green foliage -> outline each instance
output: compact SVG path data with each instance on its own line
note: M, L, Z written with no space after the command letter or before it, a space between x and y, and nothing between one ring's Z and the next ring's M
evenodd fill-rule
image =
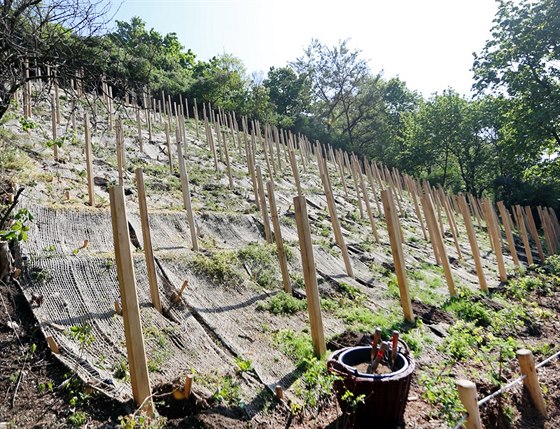
M243 406L243 402L241 394L241 390L239 385L235 379L231 375L227 375L221 379L215 391L210 399L219 404L233 405L238 406Z
M253 365L251 360L249 359L244 359L243 357L239 356L238 356L235 361L237 366L239 370L239 372L248 372L254 370Z
M86 412L82 411L75 411L68 417L68 421L76 428L81 428L85 425L87 421L88 415Z
M47 140L46 143L45 143L48 148L52 148L55 146L59 148L63 148L62 147L66 142L66 136L60 136L53 140Z
M304 406L315 408L319 407L332 396L333 390L333 383L338 378L327 371L325 362L321 361L314 357L304 359L302 366L305 370L300 378L296 382L294 388L297 396L304 401Z
M299 366L306 366L306 362L313 357L313 348L310 336L307 334L296 332L290 329L282 329L275 334L274 339L275 344L279 347L281 351L291 358Z
M307 305L306 301L295 298L294 296L283 291L281 291L274 296L270 298L265 302L261 302L257 307L258 310L265 310L277 315L290 315L306 309Z
M455 376L447 367L439 368L430 368L419 376L419 384L424 388L423 396L432 406L437 407L431 413L433 417L443 418L450 426L455 424L462 416L465 411L459 399L457 389L455 385L456 380Z
M21 127L24 132L29 132L29 130L34 129L35 129L37 125L36 124L32 119L24 116L21 116L19 120L20 125Z
M11 225L8 230L0 230L0 240L9 241L13 240L18 242L22 241L26 241L28 237L28 232L30 228L28 222L33 221L33 215L25 208L21 208L13 217Z

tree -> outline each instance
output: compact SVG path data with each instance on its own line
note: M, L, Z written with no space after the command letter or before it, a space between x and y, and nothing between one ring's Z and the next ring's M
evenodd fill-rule
M278 120L280 126L287 128L294 126L302 114L309 109L310 97L310 81L306 75L298 75L291 67L283 67L279 68L271 67L263 84L268 90L270 101L275 105L275 110L279 117Z
M99 30L104 23L104 17L109 5L107 1L65 0L40 1L36 0L4 0L0 5L0 80L0 118L5 113L15 92L29 80L39 78L31 72L29 77L24 77L24 62L27 60L31 66L56 65L59 77L75 77L76 66L83 61L84 45L83 41Z
M508 95L516 100L517 106L512 112L517 114L512 123L518 130L518 134L523 135L524 140L543 149L553 146L556 150L560 149L560 2L556 0L524 0L518 1L500 0L492 31L492 39L488 41L480 54L475 54L473 69L476 82L474 87L481 92L489 90Z
M208 62L198 62L194 68L194 81L189 91L189 96L195 98L201 102L210 102L213 106L232 111L241 111L243 102L245 100L248 89L249 80L247 77L245 68L242 61L230 54L224 54L214 57Z
M328 130L341 125L343 134L347 137L349 144L353 146L353 130L356 123L352 121L351 113L354 107L361 84L369 77L369 68L366 61L359 57L360 51L350 49L347 40L339 42L338 46L327 47L314 38L303 55L291 64L299 74L307 76L311 82L313 112L319 120L325 124Z

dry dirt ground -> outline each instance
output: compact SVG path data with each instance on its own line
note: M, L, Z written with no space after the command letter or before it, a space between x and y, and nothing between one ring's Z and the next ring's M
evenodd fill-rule
M115 314L114 303L119 301L107 188L117 181L114 131L108 130L104 108L98 100L93 132L96 208L87 207L82 116L92 103L78 102L76 135L70 132L69 104L62 100L62 123L57 134L69 136L59 149L60 161L54 161L50 144L50 110L38 91L33 127L25 131L18 110L11 111L1 124L0 156L7 178L26 188L19 207L27 207L34 215L27 241L13 251L22 273L17 282L1 285L0 330L0 421L11 427L131 427L278 428L348 428L348 423L327 384L323 385L324 365L313 381L305 380L314 366L308 363L310 339L304 300L282 295L274 245L265 245L263 222L255 204L241 140L227 133L235 185L229 190L225 162L219 159L217 172L206 141L196 138L194 120L187 121L187 158L200 252L190 250L191 237L184 212L175 156L173 173L169 173L163 123L155 118L152 142L144 131L144 153L138 149L133 110L119 106L125 125L127 207L151 382L160 419L149 422L140 420L132 403L121 316ZM412 201L406 192L399 201L407 270L417 323L408 325L403 320L385 223L376 206L380 195L369 191L381 241L374 242L367 216L360 216L352 176L346 172L347 194L333 164L329 166L337 207L355 271L355 279L345 276L339 248L335 246L315 158L305 161L298 152L299 169L308 204L325 329L330 351L366 342L378 324L387 331L397 327L413 351L417 363L405 414L405 428L448 428L462 416L453 381L464 376L476 382L480 399L518 376L514 352L519 347L532 348L538 362L558 351L560 263L541 273L531 271L529 277L501 286L484 224L476 227L491 294L480 294L464 226L457 215L463 259L458 259L443 211L447 249L461 297L450 300L442 269L436 265L430 243L423 238ZM560 427L557 358L538 371L550 415L544 420L537 415L520 385L480 408L486 428ZM296 192L287 160L269 173L261 146L257 144L257 162L268 177L274 177L283 238L288 249L291 280L301 298L303 283L292 199ZM133 171L140 166L144 168L160 293L166 311L160 315L150 303ZM194 394L188 402L172 396L188 372L194 374ZM55 357L46 345L45 335L52 336L64 351ZM278 383L283 387L287 400L280 402L270 393ZM178 305L173 298L186 278L190 283ZM505 255L509 274L514 274L511 256Z

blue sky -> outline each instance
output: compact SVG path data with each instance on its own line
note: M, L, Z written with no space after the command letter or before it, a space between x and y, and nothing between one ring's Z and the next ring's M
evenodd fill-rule
M243 60L248 72L262 71L266 73L271 66L282 66L300 56L313 37L326 44L331 45L350 37L350 46L360 50L374 72L383 71L386 77L399 76L412 89L420 91L426 96L451 86L462 94L468 94L472 83L472 53L481 50L488 38L497 6L495 0L322 0L136 0L124 0L114 19L125 20L138 16L161 33L175 32L184 46L193 50L199 59L206 60L217 54L225 52L233 54Z

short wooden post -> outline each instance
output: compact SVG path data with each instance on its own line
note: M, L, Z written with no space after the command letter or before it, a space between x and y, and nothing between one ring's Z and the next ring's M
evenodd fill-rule
M425 194L423 197L423 204L425 211L426 218L431 225L434 232L433 237L435 241L434 245L436 246L443 266L449 292L451 296L455 296L457 292L452 274L450 265L443 240L441 231L439 231L438 225L435 216L433 204L429 194Z
M265 235L266 242L272 243L272 236L270 226L269 218L267 208L265 192L263 180L260 166L257 166L256 169L257 180L259 193L259 197L262 217Z
M284 399L284 392L281 385L276 385L275 388L275 395L278 400L281 401Z
M89 205L93 207L95 203L95 190L94 186L93 161L92 146L90 130L89 117L87 112L84 117L85 148L86 162L87 181L88 193Z
M485 292L489 291L483 270L480 254L474 229L471 218L469 209L466 201L464 195L459 195L458 200L459 206L462 213L473 257L475 263L476 271L479 281L479 287Z
M493 247L496 257L498 267L499 277L501 281L507 281L507 274L505 268L501 247L500 241L498 237L499 232L498 227L495 220L495 213L490 200L487 198L483 200L483 208L486 220L486 222L491 241L493 242Z
M498 201L497 206L501 216L505 231L508 244L513 260L515 266L519 268L519 260L510 224L509 212L507 210L503 202L504 201Z
M190 399L192 391L192 381L193 377L192 374L187 374L187 375L185 378L185 400L187 401Z
M298 196L293 199L295 209L297 230L299 239L302 264L310 322L311 334L314 352L318 358L322 357L326 352L326 346L323 327L317 281L315 263L305 197Z
M532 207L526 206L524 207L529 228L531 234L536 245L540 260L544 263L544 254L542 246L536 225L533 216L531 208Z
M143 247L145 256L150 292L152 303L157 310L161 313L162 309L161 301L160 301L155 263L152 244L150 227L148 218L147 201L144 183L143 172L142 168L137 168L135 172L137 185L138 197L143 240Z
M151 389L147 366L143 335L136 287L136 283L129 231L124 193L124 188L119 185L109 189L115 253L119 288L122 302L124 327L130 373L130 380L134 399L137 406L141 406L148 415L152 416L154 411L153 402L151 398Z
M405 319L410 322L414 322L414 316L412 308L411 299L408 287L404 258L402 248L402 244L399 238L399 234L397 230L399 227L393 200L389 190L382 190L381 194L390 242L399 287L401 304Z
M456 383L460 400L467 411L466 429L483 429L478 405L476 384L468 380L460 379Z
M523 380L525 388L527 389L532 402L536 409L543 417L547 417L547 412L546 407L538 379L532 351L526 349L522 349L517 351L516 355L520 366L520 370L523 375L525 375L525 379Z
M275 240L282 277L284 292L291 294L292 292L292 287L287 262L287 258L282 238L276 203L274 188L274 183L271 179L267 184L268 195Z
M531 249L526 230L524 216L521 208L518 204L513 208L515 208L517 214L519 233L521 236L524 246L528 265L532 265L534 263L532 255L532 249Z
M184 158L182 153L181 142L177 140L177 149L178 161L180 169L180 177L182 188L183 201L184 207L187 212L187 216L189 224L189 228L191 236L192 243L192 247L194 251L198 251L198 244L196 231L196 227L194 221L189 184L188 172L186 168L186 162Z

